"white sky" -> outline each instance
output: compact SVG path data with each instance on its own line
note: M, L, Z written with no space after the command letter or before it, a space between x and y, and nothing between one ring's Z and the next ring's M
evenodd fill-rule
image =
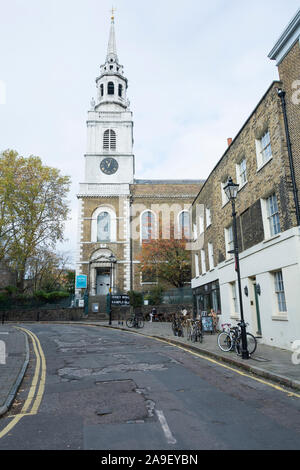
M237 0L164 0L147 2L135 0L114 0L113 4L116 8L115 21L118 56L129 82L128 95L134 115L136 178L206 178L226 149L228 137L235 136L273 80L278 78L276 64L268 59L267 55L286 26L299 7L299 0L253 0L249 2ZM72 214L66 228L67 242L59 249L75 255L77 224L77 203L76 194L83 170L86 139L86 120L91 98L96 96L95 79L106 56L112 1L101 0L0 0L0 145L0 150L11 148L26 156L39 155L45 164L56 167L72 177L72 189L69 197ZM6 99L4 105L1 94L5 85Z

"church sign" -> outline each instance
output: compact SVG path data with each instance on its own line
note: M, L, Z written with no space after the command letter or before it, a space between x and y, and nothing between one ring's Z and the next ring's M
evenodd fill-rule
M76 278L76 288L79 289L81 288L86 289L87 287L87 275L77 275Z
M111 298L111 303L112 305L125 306L130 306L130 299L128 295L112 295Z

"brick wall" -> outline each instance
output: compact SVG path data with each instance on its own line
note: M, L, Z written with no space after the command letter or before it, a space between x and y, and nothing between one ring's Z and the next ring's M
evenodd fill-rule
M247 249L263 240L264 236L260 203L260 198L266 198L275 192L278 201L281 230L286 230L296 225L292 189L290 183L290 174L282 111L276 88L281 86L281 82L274 82L271 86L210 175L200 192L193 206L193 220L198 222L198 212L201 204L211 209L211 215L212 223L195 245L195 253L199 253L202 244L206 254L206 263L208 271L208 243L213 243L215 266L226 259L225 238L224 229L229 227L232 223L232 210L230 201L223 205L221 183L227 180L230 175L236 183L236 166L242 158L246 158L247 166L247 183L240 189L236 202L236 207L238 218L239 245L241 250ZM272 159L258 170L256 151L256 139L259 139L266 130L270 132L272 155ZM193 277L195 277L195 267L193 261Z
M296 181L299 193L299 203L300 201L300 91L297 92L297 89L300 90L299 85L294 84L296 81L300 81L300 44L298 39L297 41L278 67L279 75L283 85L283 88L286 93L286 103L292 149L295 171Z

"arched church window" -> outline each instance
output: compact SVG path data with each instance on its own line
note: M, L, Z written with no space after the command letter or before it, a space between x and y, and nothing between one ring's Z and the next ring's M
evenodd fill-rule
M100 91L102 97L104 93L104 88L102 83L100 86Z
M150 211L147 211L142 214L141 221L141 238L143 243L148 242L154 239L155 239L155 218L154 214Z
M118 93L119 97L122 97L122 94L123 88L121 84L119 84L118 89Z
M108 95L114 95L114 83L112 82L108 82L108 87L107 89Z
M102 212L98 215L97 220L97 242L106 242L110 241L110 234L111 218L109 213L107 212Z
M190 215L188 211L184 211L179 214L179 238L183 238L190 239Z
M116 135L115 131L111 129L107 129L104 133L103 140L103 148L106 150L116 150Z

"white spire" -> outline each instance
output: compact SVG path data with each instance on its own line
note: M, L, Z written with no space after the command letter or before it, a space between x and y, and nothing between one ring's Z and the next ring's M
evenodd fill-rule
M111 25L109 39L107 53L107 62L111 60L109 59L112 59L117 62L118 62L118 59L116 45L115 31L114 24L114 11L112 8Z

